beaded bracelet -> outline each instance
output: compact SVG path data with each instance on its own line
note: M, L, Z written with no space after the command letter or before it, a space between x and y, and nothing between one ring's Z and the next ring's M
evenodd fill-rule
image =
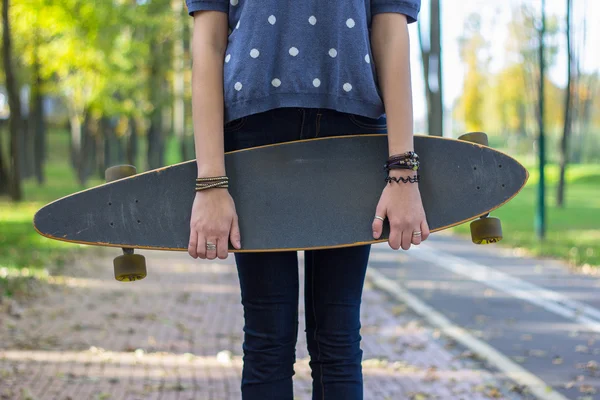
M196 186L195 190L196 192L210 189L215 188L228 188L229 177L225 176L220 177L204 178L196 178Z
M417 154L413 150L405 153L396 155L390 156L384 166L384 168L387 172L393 169L406 169L416 171L419 169L420 165L419 158Z

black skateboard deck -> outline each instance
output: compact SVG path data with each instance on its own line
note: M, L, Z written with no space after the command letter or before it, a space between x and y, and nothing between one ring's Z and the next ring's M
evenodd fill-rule
M235 202L240 224L242 249L231 252L298 250L341 247L387 241L389 228L386 220L383 235L379 240L373 240L371 227L381 192L385 185L383 165L388 155L387 135L353 135L340 137L305 140L235 151L225 155L226 170L230 179L229 190ZM162 250L187 251L189 238L191 209L195 194L196 164L193 160L107 183L60 199L43 207L35 214L34 225L39 233L51 239L91 245ZM469 221L486 214L507 202L521 190L528 178L527 170L513 158L489 147L460 140L415 135L415 149L421 162L419 186L430 230L434 232Z

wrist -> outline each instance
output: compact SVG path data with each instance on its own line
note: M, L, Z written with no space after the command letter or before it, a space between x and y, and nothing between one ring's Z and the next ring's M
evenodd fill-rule
M388 172L389 177L390 176L395 177L402 177L415 176L418 174L417 171L406 169L393 169Z
M225 176L226 175L225 166L221 164L197 164L197 178L205 178Z
M410 151L414 152L414 144L412 134L409 136L403 135L404 140L399 140L388 132L388 136L390 137L388 144L388 152L390 157L397 154L402 154L406 153Z

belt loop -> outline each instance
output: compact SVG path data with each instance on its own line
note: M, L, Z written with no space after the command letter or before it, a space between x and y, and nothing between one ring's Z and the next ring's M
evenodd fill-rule
M322 115L321 109L318 109L317 111L316 122L315 126L316 125L315 129L316 129L314 137L316 138L319 137L320 131L320 122Z
M305 109L301 108L300 108L297 110L301 111L301 121L299 137L301 139L303 139L304 133L304 128L306 116L306 112Z

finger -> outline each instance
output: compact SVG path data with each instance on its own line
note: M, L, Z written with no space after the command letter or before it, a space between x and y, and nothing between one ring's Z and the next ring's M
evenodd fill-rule
M241 249L241 238L239 224L237 215L235 215L233 220L232 223L230 231L230 239L233 246L237 249Z
M218 240L217 237L213 236L208 238L205 244L206 248L206 258L210 260L214 260L217 256L217 252L216 248L214 249L208 249L208 247L209 243L215 245L217 245Z
M426 220L424 220L421 224L421 229L422 233L421 238L422 241L427 240L430 234L430 232L428 224Z
M190 235L190 237L188 247L188 253L191 257L196 258L198 257L197 250L198 236L197 231L193 228L191 228Z
M206 259L206 239L204 235L200 233L198 234L197 249L197 254L200 259Z
M226 259L228 255L228 236L224 235L217 240L217 255L219 259Z
M396 250L400 249L401 243L401 232L395 224L390 223L390 233L388 241L389 245L392 249Z
M412 238L412 244L417 245L418 245L421 243L422 239L422 232L420 227L418 227L413 229ZM421 232L421 234L417 235L414 234L419 232Z
M409 250L411 245L412 239L412 229L408 228L407 228L402 231L402 243L401 245L403 250Z
M374 239L379 239L382 234L383 228L383 221L379 218L374 217L373 224L372 222L372 227L373 235ZM384 207L379 205L378 205L376 210L375 215L384 219L386 218L386 211Z

